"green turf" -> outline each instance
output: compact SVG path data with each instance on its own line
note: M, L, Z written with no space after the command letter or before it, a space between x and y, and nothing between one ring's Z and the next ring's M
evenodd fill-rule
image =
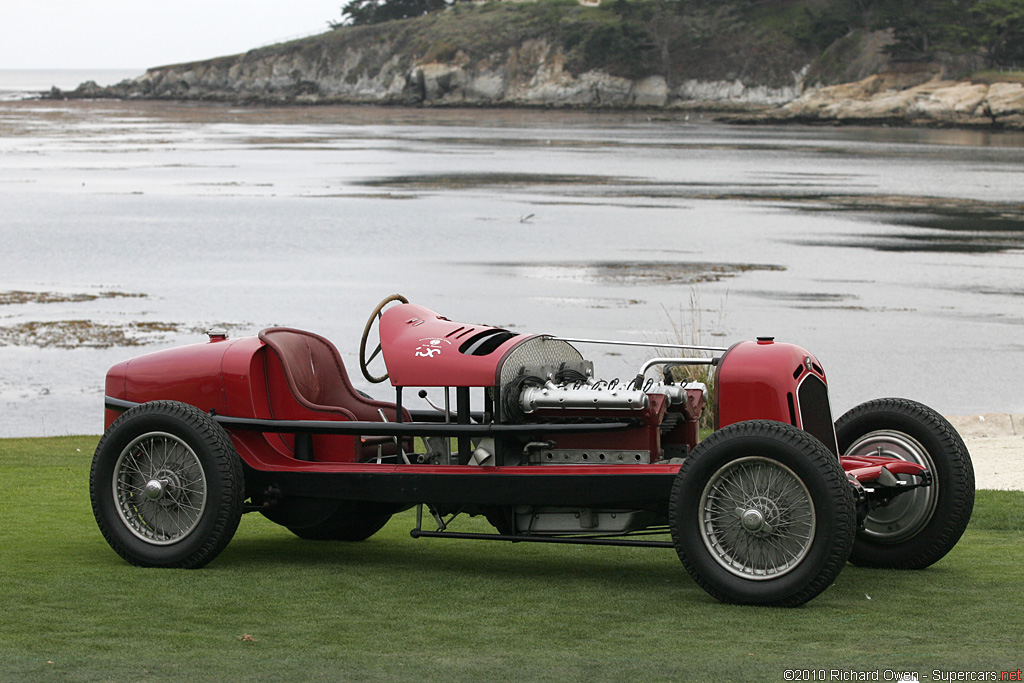
M879 571L847 566L832 587L805 607L791 610L725 606L711 599L689 579L672 550L580 547L409 538L413 512L402 513L372 539L357 544L304 542L259 516L246 514L232 543L220 557L201 571L131 568L106 545L93 520L88 497L88 472L95 436L0 441L0 680L91 681L163 680L528 681L783 681L786 668L837 670L915 670L931 676L934 671L1015 671L1023 664L1021 600L1024 583L1024 493L980 491L973 523L955 550L935 566L922 572Z

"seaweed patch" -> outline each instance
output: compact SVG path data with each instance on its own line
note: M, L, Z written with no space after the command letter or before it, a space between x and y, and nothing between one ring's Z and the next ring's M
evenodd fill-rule
M86 302L100 299L123 298L147 298L147 294L111 291L96 293L70 293L38 291L11 290L0 292L0 305L9 305L35 303L41 304Z
M20 346L63 349L88 348L134 347L165 342L180 334L202 334L207 327L170 322L148 321L136 321L114 324L78 319L80 320L28 321L9 326L0 326L0 346ZM240 326L218 324L219 327L232 328Z

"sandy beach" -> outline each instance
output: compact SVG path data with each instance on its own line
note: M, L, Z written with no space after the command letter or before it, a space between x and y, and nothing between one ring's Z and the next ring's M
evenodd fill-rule
M976 477L976 489L1024 490L1024 414L987 413L973 416L952 416L946 417L962 436L972 458Z

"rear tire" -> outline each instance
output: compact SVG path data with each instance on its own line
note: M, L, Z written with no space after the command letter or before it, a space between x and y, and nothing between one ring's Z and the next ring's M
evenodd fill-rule
M847 412L835 424L840 453L844 455L888 455L923 465L934 474L931 487L916 489L893 498L888 504L870 511L856 538L850 561L859 566L901 569L923 569L944 557L960 539L971 517L975 492L975 477L969 454L960 436L948 422L931 408L907 399L885 398L867 402ZM909 480L909 475L896 475L900 479Z
M299 537L308 540L322 540L356 542L366 540L386 525L395 511L395 505L360 501L339 501L337 510L322 521L305 527L289 527L290 531Z
M396 504L365 501L337 500L320 498L290 497L281 500L273 507L262 512L267 518L287 528L298 537L308 540L344 541L353 542L365 540L381 529L398 509Z
M733 424L712 434L693 450L676 477L670 499L670 527L677 554L694 580L711 595L726 603L796 607L812 599L828 587L843 568L851 548L856 525L854 493L835 456L810 434L781 422L749 421Z
M508 536L516 534L515 521L514 506L508 505L503 506L489 506L481 508L481 511L484 515L487 521L497 530L499 534Z
M171 401L155 401L134 407L115 420L97 445L90 474L90 494L96 522L110 546L130 564L149 567L197 568L206 565L224 549L236 531L243 510L244 476L240 460L225 430L195 406Z

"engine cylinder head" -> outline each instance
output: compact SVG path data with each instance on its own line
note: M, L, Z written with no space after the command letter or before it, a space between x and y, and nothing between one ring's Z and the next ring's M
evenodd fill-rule
M572 409L637 410L645 410L649 405L649 398L643 391L622 389L595 389L587 386L579 387L568 387L564 385L556 385L548 380L543 386L528 386L523 389L520 398L520 404L525 413L531 413L539 409L551 408Z

